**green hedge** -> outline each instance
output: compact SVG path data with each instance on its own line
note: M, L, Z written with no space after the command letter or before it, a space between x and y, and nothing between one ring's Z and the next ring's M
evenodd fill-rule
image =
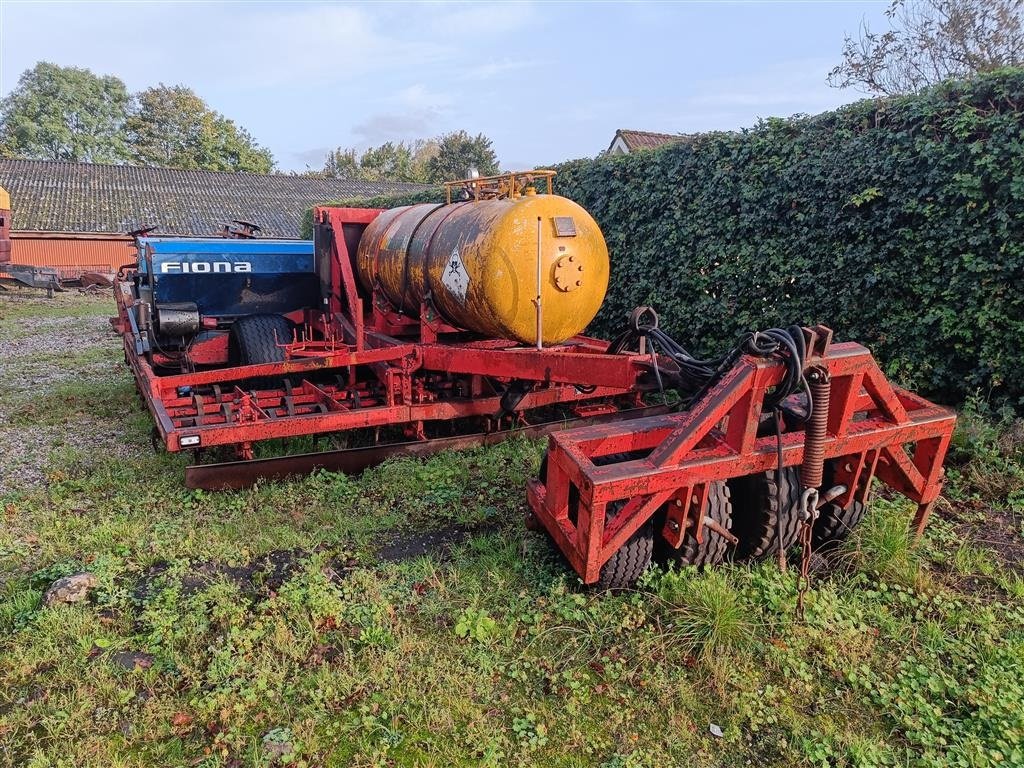
M438 203L446 201L443 187L439 188L404 194L357 198L351 198L326 202L320 204L326 206L368 208L389 208L424 203ZM305 239L311 239L313 235L313 209L309 208L304 212L301 224L300 236Z
M602 227L612 255L612 280L604 307L590 330L607 336L619 330L632 307L649 303L661 313L663 327L695 352L720 352L743 331L793 323L826 323L842 338L867 343L897 380L951 402L977 391L1024 406L1024 140L1024 70L1006 70L969 81L945 84L918 95L885 101L866 100L818 116L768 120L740 133L708 133L653 151L556 165L555 190L587 207ZM346 202L368 208L443 200L441 190L412 195Z
M591 330L607 335L617 331L634 305L649 304L660 310L664 326L680 341L706 353L723 348L741 331L786 323L826 323L842 338L868 344L897 379L952 402L976 390L1024 405L1024 70L1013 70L940 86L915 96L882 102L867 100L818 116L768 120L744 132L707 134L653 151L559 165L554 188L591 211L604 231L612 256L612 278L607 301Z

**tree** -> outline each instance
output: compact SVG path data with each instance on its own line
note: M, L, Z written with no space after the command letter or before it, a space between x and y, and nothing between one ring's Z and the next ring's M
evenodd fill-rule
M360 166L358 154L355 149L343 149L339 148L327 154L323 169L309 172L308 175L324 176L332 178L356 180L360 178Z
M893 0L885 13L893 28L882 34L872 32L864 22L857 39L847 36L844 41L843 62L829 73L829 83L835 87L854 86L868 93L886 95L909 93L947 79L962 79L977 73L1024 64L1024 0Z
M433 183L466 178L467 174L474 168L482 177L497 174L499 169L497 157L492 148L492 141L482 134L472 137L462 130L438 137L438 153L427 162L428 180Z
M38 62L35 67L23 73L13 91L0 102L0 151L4 156L34 159L111 163L123 160L125 155L124 125L130 101L130 97L124 83L116 77L95 75L90 70L73 67L61 67L48 62Z
M387 142L377 147L370 147L360 154L354 149L336 149L328 154L323 169L311 174L365 181L397 181L417 183L428 183L427 165L438 150L437 140L418 140L408 144L401 142Z
M128 157L134 163L172 168L246 172L262 174L272 172L274 165L273 157L269 150L258 145L251 135L232 121L211 109L195 92L184 86L166 86L162 84L138 93L136 105L125 123L129 147Z

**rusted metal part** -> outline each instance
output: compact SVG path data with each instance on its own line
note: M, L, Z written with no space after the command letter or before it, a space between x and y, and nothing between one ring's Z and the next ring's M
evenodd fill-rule
M31 288L45 289L51 293L55 290L59 291L63 290L61 285L59 272L56 268L8 263L3 265L2 272L14 281Z
M492 445L514 438L537 438L554 432L584 425L605 423L665 413L668 409L664 406L653 406L582 418L568 419L494 432L331 451L318 452L255 460L193 465L185 468L186 487L214 491L247 488L260 479L279 480L320 470L357 474L390 458L401 456L412 457L428 456L446 450L462 450L474 447Z
M831 385L828 370L822 366L814 366L806 375L810 392L811 414L806 426L804 455L800 468L801 485L804 489L819 488L823 482L824 462L823 454L825 441L827 434Z
M546 184L546 194L552 195L552 181L557 172L548 170L531 170L523 172L513 172L484 177L478 177L445 182L446 201L450 205L460 195L463 199L475 201L513 198L536 193L535 185L539 180Z
M113 272L107 272L103 273L97 272L83 272L79 278L80 287L87 288L95 286L107 288L112 287L115 276Z
M702 528L707 528L720 535L727 540L730 544L734 546L739 543L739 538L737 537L715 520L708 516L702 518Z
M528 500L532 511L586 583L595 583L606 560L670 499L682 497L705 483L771 470L776 464L775 436L753 437L745 425L755 420L765 396L784 376L784 367L776 360L744 357L687 412L570 430L550 437L546 481L533 480L528 484ZM828 427L820 448L822 459L835 459L841 470L835 482L844 486L834 501L845 506L854 499L866 502L873 476L919 504L914 528L923 529L931 505L940 492L942 465L955 423L954 413L889 383L865 347L850 343L828 345L826 355L809 359L809 364L824 366L835 386L825 414ZM782 466L799 466L804 462L806 433L799 426L782 435ZM603 511L608 503L627 500L606 530ZM597 464L595 459L636 451L642 458ZM575 522L569 516L569 496L573 487L577 498ZM669 519L680 525L679 520L668 506Z
M800 529L798 538L802 546L801 564L798 585L797 615L803 620L805 592L810 586L810 569L811 547L813 529L821 504L818 490L824 480L824 442L826 438L829 418L831 390L831 380L827 366L815 365L806 374L809 392L811 413L805 429L805 443L803 457L800 468L800 479L803 490L800 499ZM780 564L785 568L785 553L780 549L778 556ZM825 496L832 494L837 489L831 489ZM781 515L779 521L781 541Z
M261 227L254 223L236 219L224 225L218 233L221 237L236 239L254 239L258 237L261 230Z

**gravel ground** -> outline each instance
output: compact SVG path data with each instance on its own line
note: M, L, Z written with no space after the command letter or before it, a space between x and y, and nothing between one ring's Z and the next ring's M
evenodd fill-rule
M44 397L69 384L96 384L106 392L113 385L130 385L130 376L122 361L119 339L111 330L108 319L114 312L113 301L108 306L92 297L69 293L57 295L52 300L0 297L0 381L4 382L0 396L0 496L46 484L46 469L51 452L56 449L76 449L127 458L149 447L126 439L123 422L114 418L75 415L70 422L54 424L56 414L40 414L40 423L34 424L20 416L24 404L32 398Z

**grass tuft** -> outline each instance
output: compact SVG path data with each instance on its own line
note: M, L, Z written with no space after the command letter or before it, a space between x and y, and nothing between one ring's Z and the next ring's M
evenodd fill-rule
M909 530L910 517L907 502L877 499L872 504L861 523L851 534L840 555L858 570L888 582L908 586L922 586L926 579L922 566L922 551L914 546Z
M688 651L706 662L749 648L756 629L749 607L742 602L740 595L730 582L724 569L696 573L689 570L666 574L661 580L659 591L662 598L670 606L668 633Z

